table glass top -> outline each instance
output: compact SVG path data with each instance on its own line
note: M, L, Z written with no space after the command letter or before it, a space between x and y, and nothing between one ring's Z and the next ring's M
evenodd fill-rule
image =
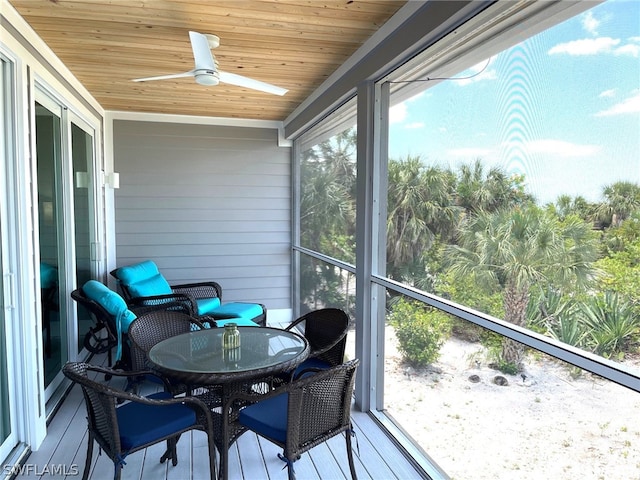
M206 329L183 334L164 340L153 347L148 354L150 360L160 368L184 373L227 373L248 371L266 368L294 360L307 352L307 342L302 336L296 333L268 327L238 327L240 334L240 347L236 349L223 350L222 343L223 328Z

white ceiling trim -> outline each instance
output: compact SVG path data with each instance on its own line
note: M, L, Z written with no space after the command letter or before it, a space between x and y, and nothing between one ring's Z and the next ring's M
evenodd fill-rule
M284 123L281 121L271 120L245 119L222 117L194 116L187 115L165 114L137 112L115 111L108 111L110 120L124 120L171 123L202 125L229 126L250 128L277 129L278 141L278 146L283 147L291 147L292 141L284 138Z

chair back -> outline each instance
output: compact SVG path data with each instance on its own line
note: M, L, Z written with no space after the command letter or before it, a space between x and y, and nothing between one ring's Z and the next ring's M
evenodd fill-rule
M92 365L81 362L68 362L63 367L62 372L67 378L80 385L84 396L87 413L88 427L99 444L112 459L116 453L121 451L120 435L116 413L116 401L119 391L114 388L91 379L88 373L92 371ZM126 395L126 392L119 392Z
M147 369L147 355L151 348L161 341L174 336L184 333L205 328L203 324L195 318L183 312L171 310L154 310L146 313L137 317L130 326L129 331L129 338L131 342L131 352L132 368L135 370L142 370Z
M304 322L304 336L308 340L310 347L310 353L309 357L320 359L332 366L343 364L344 359L349 321L349 317L343 310L335 308L324 308L312 311L300 317L290 324L286 329L289 330L298 325Z
M285 450L289 459L296 459L301 454L317 445L342 432L351 430L351 408L355 379L356 370L359 363L358 358L345 363L292 382L288 388L288 418L286 442Z
M146 297L162 295L168 295L173 293L171 287L165 278L160 272L156 264L151 260L145 260L145 261L126 266L120 267L110 272L112 276L116 278L124 298L128 301L134 298Z

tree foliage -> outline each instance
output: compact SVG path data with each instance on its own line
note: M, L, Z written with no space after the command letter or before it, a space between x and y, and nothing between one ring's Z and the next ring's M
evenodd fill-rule
M593 264L597 255L597 243L589 225L573 216L563 221L530 203L526 208L504 209L491 213L481 212L476 216L468 218L460 227L458 245L449 245L446 257L450 259L450 271L457 276L474 276L480 283L500 285L504 295L504 320L519 326L526 326L526 311L533 285L555 285L560 288L584 288L593 276ZM503 343L503 360L520 368L523 358L523 348L506 339Z
M635 346L635 331L604 349L595 338L597 327L612 323L611 305L640 314L640 187L632 182L617 182L603 188L601 203L590 202L579 196L560 195L555 202L539 207L527 189L524 175L508 175L502 168L487 168L480 159L454 169L442 167L416 156L389 160L386 211L386 275L395 280L442 296L523 327L529 327L570 344L611 355ZM350 128L305 151L301 167L301 242L304 247L355 264L356 131ZM305 285L314 285L302 294L310 307L341 303L350 306L348 275L322 261L303 262L301 274ZM522 348L504 341L501 362L522 365ZM417 318L436 318L429 308L426 312L404 305ZM467 322L459 320L453 323L454 332L461 332ZM413 325L408 331L419 338L422 334ZM624 329L609 328L613 335L622 335Z

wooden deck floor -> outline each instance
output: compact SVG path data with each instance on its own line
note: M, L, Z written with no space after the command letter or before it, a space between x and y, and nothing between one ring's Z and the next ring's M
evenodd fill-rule
M19 478L38 478L47 479L80 478L85 464L87 442L86 425L86 413L80 388L76 385L71 390L49 425L47 437L39 450L31 453ZM356 434L354 449L358 478L364 480L422 479L426 477L411 464L368 414L354 411L352 417ZM122 476L123 480L136 479L198 480L209 478L208 460L205 434L197 431L182 436L178 444L179 465L160 464L159 459L164 451L165 444L159 444L127 457ZM245 432L232 447L230 451L229 479L287 479L287 472L277 455L280 451L278 447L258 437L252 432ZM350 478L344 437L338 436L304 454L293 466L299 480L311 479L334 480ZM97 456L98 448L95 444L90 479L95 480L109 480L113 478L113 465L106 455ZM91 363L100 363L98 358Z

